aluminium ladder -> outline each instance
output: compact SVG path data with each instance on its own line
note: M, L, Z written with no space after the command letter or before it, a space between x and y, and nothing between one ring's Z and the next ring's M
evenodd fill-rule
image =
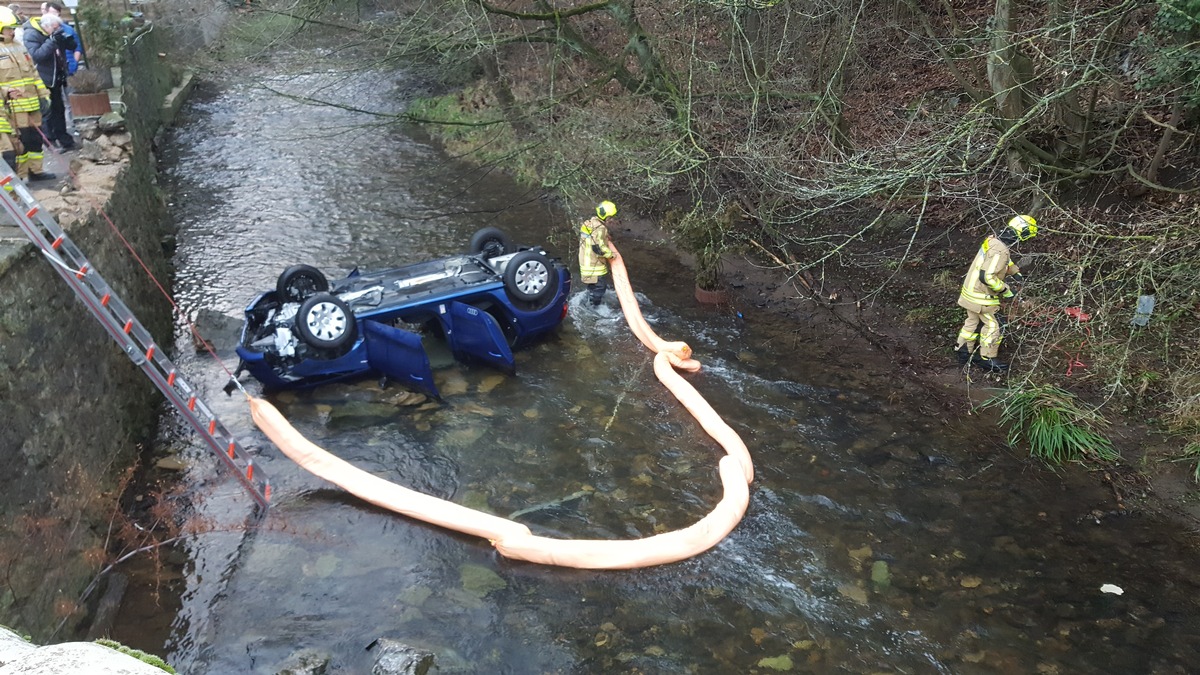
M204 440L208 446L238 478L264 512L269 507L271 492L269 481L243 447L199 397L196 391L178 372L174 364L157 346L147 330L109 286L51 215L47 214L28 189L5 163L0 162L0 203L25 234L51 262L54 269L133 362L143 371Z

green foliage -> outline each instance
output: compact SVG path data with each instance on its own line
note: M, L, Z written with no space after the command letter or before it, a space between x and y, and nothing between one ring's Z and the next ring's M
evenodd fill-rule
M1144 74L1138 78L1135 87L1140 90L1150 90L1162 88L1177 89L1190 110L1200 107L1200 21L1200 0L1161 0L1150 30L1139 37L1136 43L1146 53L1147 59Z
M128 647L118 642L107 639L99 639L94 641L96 644L107 647L137 659L152 666L160 669L168 673L176 674L176 670L159 657L133 648Z
M676 242L696 258L695 280L697 285L704 290L717 290L721 288L722 267L721 256L726 252L733 225L732 220L740 215L740 210L734 202L716 208L700 201L688 213L677 219L672 229Z
M1200 441L1193 441L1186 444L1179 456L1173 461L1184 461L1193 463L1193 481L1200 483Z
M126 39L133 27L129 19L107 7L93 2L84 2L76 9L77 27L86 52L86 63L89 68L102 68L116 66L124 62Z
M1109 461L1118 456L1110 440L1097 431L1107 426L1108 422L1097 410L1083 408L1074 394L1054 386L1030 384L1002 396L989 400L984 407L1001 407L1000 423L1008 428L1008 443L1013 447L1024 441L1028 443L1031 455L1055 466L1074 460L1087 459Z

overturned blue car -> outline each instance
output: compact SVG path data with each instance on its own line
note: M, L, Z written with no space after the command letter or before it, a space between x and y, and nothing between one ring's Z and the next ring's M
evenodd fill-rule
M503 230L486 228L474 233L466 254L374 272L353 271L346 278L330 282L322 272L309 265L292 265L278 277L276 289L259 294L246 308L237 352L240 359L239 372L246 370L267 389L308 387L349 378L373 375L437 397L430 362L423 345L424 337L443 338L456 359L490 365L510 373L515 370L513 352L554 331L566 316L571 276L565 265L538 246L515 246Z

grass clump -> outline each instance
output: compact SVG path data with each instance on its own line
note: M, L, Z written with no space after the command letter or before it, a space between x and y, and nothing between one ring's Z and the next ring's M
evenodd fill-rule
M128 647L118 642L107 639L99 639L94 641L96 644L110 648L139 660L150 665L172 674L176 673L175 669L169 665L166 661L159 657L134 648Z
M1051 385L1028 385L1003 396L994 398L985 403L986 407L999 407L1001 411L1000 424L1008 428L1008 443L1014 447L1023 442L1028 444L1031 455L1051 465L1058 466L1070 461L1085 459L1107 461L1116 459L1118 455L1110 440L1100 432L1109 423L1097 410L1085 408L1072 393Z

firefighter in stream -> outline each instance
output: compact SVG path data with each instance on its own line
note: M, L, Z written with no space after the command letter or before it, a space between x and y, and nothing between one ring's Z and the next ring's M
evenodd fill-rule
M39 129L42 123L40 111L41 98L49 95L23 46L15 42L14 36L19 20L8 7L0 7L0 94L3 98L4 109L0 116L0 132L10 141L3 144L3 158L23 180L50 180L57 176L43 171L43 142Z
M1037 235L1037 221L1030 215L1018 215L1011 219L998 237L990 235L984 240L965 277L957 304L967 310L967 317L958 335L955 351L961 364L971 363L993 371L1005 371L1009 366L997 359L1000 344L1002 339L1001 324L998 314L1001 300L1013 298L1015 294L1006 280L1021 281L1020 269L1011 259L1010 249ZM982 322L983 330L978 330Z
M596 215L580 225L579 263L581 280L586 285L590 304L594 306L600 305L606 290L607 282L606 278L609 272L606 261L616 256L609 246L609 236L605 221L618 213L614 203L606 200L601 202L596 208Z

